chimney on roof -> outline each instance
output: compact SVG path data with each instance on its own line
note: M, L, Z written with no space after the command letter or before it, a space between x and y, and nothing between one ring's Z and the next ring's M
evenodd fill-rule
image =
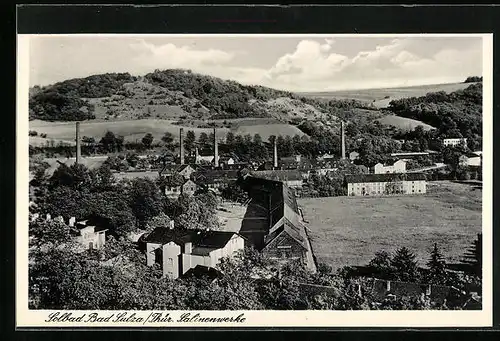
M76 159L75 163L78 164L80 163L81 154L80 135L80 122L76 122Z
M217 168L219 165L219 159L218 148L218 144L216 134L216 129L215 127L213 131L214 137L214 168Z
M278 168L278 160L277 143L277 139L275 136L273 143L273 168L276 169Z
M345 128L343 120L341 123L341 158L344 159L345 159L346 155L345 142Z
M185 161L184 153L184 149L183 132L183 128L180 128L180 164L183 165Z

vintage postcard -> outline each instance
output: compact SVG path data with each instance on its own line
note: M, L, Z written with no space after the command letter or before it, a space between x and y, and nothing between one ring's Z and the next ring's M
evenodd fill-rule
M19 327L451 327L492 326L492 34L347 35L254 35L160 35L77 34L73 35L18 35L16 291L16 320Z

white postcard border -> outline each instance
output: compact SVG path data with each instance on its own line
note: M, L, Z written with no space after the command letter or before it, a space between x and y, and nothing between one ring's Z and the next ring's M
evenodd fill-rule
M267 310L239 311L162 311L162 317L168 314L174 322L148 322L152 314L159 311L69 311L28 310L28 207L29 197L28 147L29 57L29 40L31 35L17 35L17 95L16 190L16 327L23 327L259 327L481 327L492 326L492 270L493 254L492 249L493 151L493 121L493 33L484 34L310 34L173 34L160 36L216 37L224 36L233 37L343 37L413 37L417 36L440 37L482 37L483 41L483 207L482 215L483 231L483 290L481 311L294 311L271 311ZM187 313L204 317L240 317L238 322L180 322L181 315ZM76 318L84 315L81 322L47 322L50 315L57 312L61 314L70 313L70 317ZM97 313L100 318L110 320L106 322L83 322L90 319L93 313ZM141 38L160 35L142 35L120 34L119 36L137 37ZM129 318L129 322L114 322L122 312L122 320ZM131 316L144 319L140 322L131 322ZM117 34L99 34L100 37L117 36ZM80 34L77 36L96 36L88 34Z

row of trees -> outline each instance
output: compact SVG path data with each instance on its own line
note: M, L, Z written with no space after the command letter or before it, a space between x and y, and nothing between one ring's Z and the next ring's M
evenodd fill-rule
M157 266L147 267L144 254L133 248L126 241L110 239L104 250L84 255L75 253L66 248L32 249L30 255L30 296L31 308L41 309L158 310L298 310L312 309L316 310L421 309L443 309L427 301L422 301L417 298L405 297L382 303L372 297L369 289L363 289L361 295L352 285L352 281L340 274L334 274L328 266L320 265L318 273L312 274L299 262L289 262L280 266L252 249L246 249L233 259L223 259L218 266L220 273L215 281L203 276L171 280L161 277L161 271ZM332 289L327 293L308 290L307 284L328 286ZM121 257L124 263L119 266L107 266L104 261L117 256Z
M397 249L392 255L385 251L380 251L376 253L374 258L368 263L368 269L371 276L381 279L423 283L461 287L463 288L464 278L459 276L456 272L449 271L444 257L436 242L429 254L429 258L426 264L426 268L419 267L416 257L408 248L404 247ZM475 281L480 282L482 271L482 236L480 233L477 238L464 255L462 262L465 266L465 272L469 275L475 277Z
M125 179L117 181L110 169L109 165L105 164L95 170L90 170L83 165L77 164L69 166L61 164L55 171L51 177L46 177L44 170L37 171L31 185L35 190L35 199L36 207L34 212L44 214L49 213L53 216L61 216L67 220L71 217L81 220L94 217L106 222L111 234L118 236L124 236L137 228L144 229L148 222L155 217L163 213L175 220L176 224L185 228L196 228L203 226L213 229L218 229L218 221L215 214L217 203L215 196L211 193L202 191L194 196L182 195L175 201L170 200L162 193L166 179L159 177L155 180L144 178Z

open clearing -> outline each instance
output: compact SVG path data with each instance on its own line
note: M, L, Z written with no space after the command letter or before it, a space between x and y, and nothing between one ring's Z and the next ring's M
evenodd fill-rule
M378 108L386 108L391 100L393 100L408 97L418 97L423 96L430 92L435 92L444 91L448 93L466 88L474 83L451 83L447 84L440 84L393 88L377 89L348 90L326 92L306 93L302 94L310 97L340 99L354 99L366 102L371 103Z
M400 129L412 130L419 125L423 127L425 131L426 130L436 129L430 125L424 123L420 121L408 118L396 116L397 115L388 115L376 120L385 125L391 125L396 127Z
M170 132L177 140L179 136L179 128L184 128L185 133L189 130L194 131L197 137L203 132L209 134L213 132L213 128L198 128L173 124L174 121L169 120L151 119L140 119L138 120L96 121L87 121L81 122L80 127L81 136L93 137L98 141L108 130L118 135L124 136L125 140L133 142L141 140L146 133L151 133L156 141L159 141L166 131ZM270 124L256 124L250 121L248 125L240 121L234 129L224 128L217 128L217 138L225 139L227 132L231 131L237 135L254 134L259 133L264 141L267 141L270 135L305 135L298 128L289 124L280 123ZM38 132L47 134L47 140L53 139L57 141L66 141L74 143L75 135L75 122L50 122L34 120L29 123L30 129Z
M447 262L458 262L482 228L482 190L466 184L461 184L444 181L428 182L428 193L424 195L388 197L349 197L307 198L299 199L299 204L303 209L304 217L308 222L309 234L314 252L319 262L327 263L336 269L345 265L358 266L367 264L377 251L384 250L391 252L399 247L406 246L416 254L420 266L424 266L428 259L430 250L435 242L440 246Z

